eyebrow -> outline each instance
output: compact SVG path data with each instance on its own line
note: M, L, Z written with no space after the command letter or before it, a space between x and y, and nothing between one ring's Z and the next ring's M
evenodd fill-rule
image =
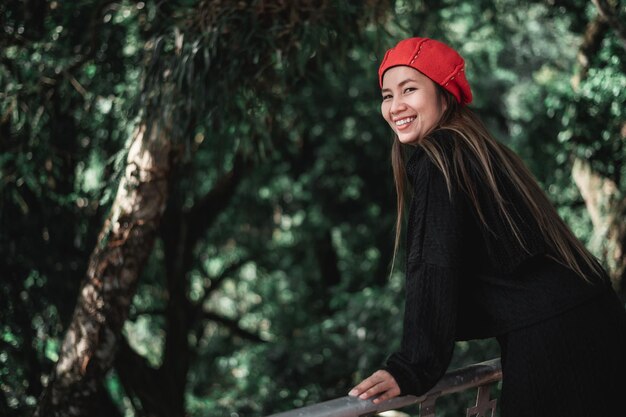
M398 84L399 87L401 87L407 83L413 81L413 82L417 82L417 80L410 78L408 79L406 79ZM380 91L382 92L391 91L389 88L384 88Z

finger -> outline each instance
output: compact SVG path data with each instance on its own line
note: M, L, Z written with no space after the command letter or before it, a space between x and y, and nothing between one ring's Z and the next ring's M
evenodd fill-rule
M395 380L393 378L390 374L384 371L377 371L372 377L377 383L371 387L358 397L364 400L373 396L387 391L392 388L396 386Z
M366 391L375 385L381 382L382 378L375 373L369 377L364 380L350 391L348 395L357 396Z
M394 386L390 389L389 389L380 396L377 398L373 400L373 403L377 404L390 399L396 397L400 394L400 389Z
M388 385L385 381L381 381L364 392L360 395L359 394L359 398L364 399L370 398L371 397L382 392L386 392L389 387Z
M399 388L395 380L391 374L384 370L379 370L372 375L372 378L380 382L359 396L362 399L366 399L374 395L381 393L385 393L386 391L393 390L392 392L398 391L397 396L399 393Z
M372 387L377 383L375 382L368 378L369 379L367 379L363 381L349 392L349 395L356 396L358 396Z

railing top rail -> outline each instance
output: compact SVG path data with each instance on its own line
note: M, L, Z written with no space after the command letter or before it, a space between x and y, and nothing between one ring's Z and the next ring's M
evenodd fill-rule
M420 403L430 397L451 394L498 381L502 378L500 358L470 365L447 373L430 391L420 397L410 396L397 397L376 405L371 400L362 400L355 397L347 396L285 412L274 414L268 417L356 417L369 416L386 411L397 409L413 404Z

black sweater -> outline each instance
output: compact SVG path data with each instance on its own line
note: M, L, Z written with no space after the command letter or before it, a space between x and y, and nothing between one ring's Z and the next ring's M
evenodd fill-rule
M526 243L528 252L519 246L505 220L500 215L491 192L481 179L479 165L473 160L465 161L477 186L480 206L491 231L484 228L468 196L453 179L450 196L443 175L419 144L407 163L407 174L413 193L408 214L406 277L406 296L401 349L389 357L383 369L391 373L401 389L401 395L420 395L425 393L443 376L450 362L455 341L491 337L535 323L569 309L610 288L607 274L590 285L572 271L546 256L551 252L522 197L505 178L497 164L494 168L499 188ZM455 149L461 143L449 134L438 131L434 137L450 167ZM471 158L467 152L463 158Z

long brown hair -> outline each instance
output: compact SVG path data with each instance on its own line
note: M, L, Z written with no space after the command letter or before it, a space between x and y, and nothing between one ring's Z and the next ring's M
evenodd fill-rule
M494 197L498 209L513 233L516 240L524 250L528 250L516 224L497 185L493 164L502 166L502 173L520 193L527 206L537 223L547 244L556 256L548 255L557 262L574 271L586 281L590 281L583 269L584 264L601 277L605 272L598 261L576 237L559 215L550 201L520 157L493 137L473 111L466 106L460 106L452 95L437 85L438 101L445 100L446 108L439 122L431 132L441 129L449 131L459 143L452 161L447 161L440 148L428 133L416 146L422 147L427 155L444 175L449 193L451 193L452 181L456 181L467 194L485 228L491 230L483 214L477 195L477 188L459 151L460 146L470 153L478 163L486 184ZM403 146L394 134L391 157L394 178L397 194L397 214L392 269L399 246L406 200L407 179Z

